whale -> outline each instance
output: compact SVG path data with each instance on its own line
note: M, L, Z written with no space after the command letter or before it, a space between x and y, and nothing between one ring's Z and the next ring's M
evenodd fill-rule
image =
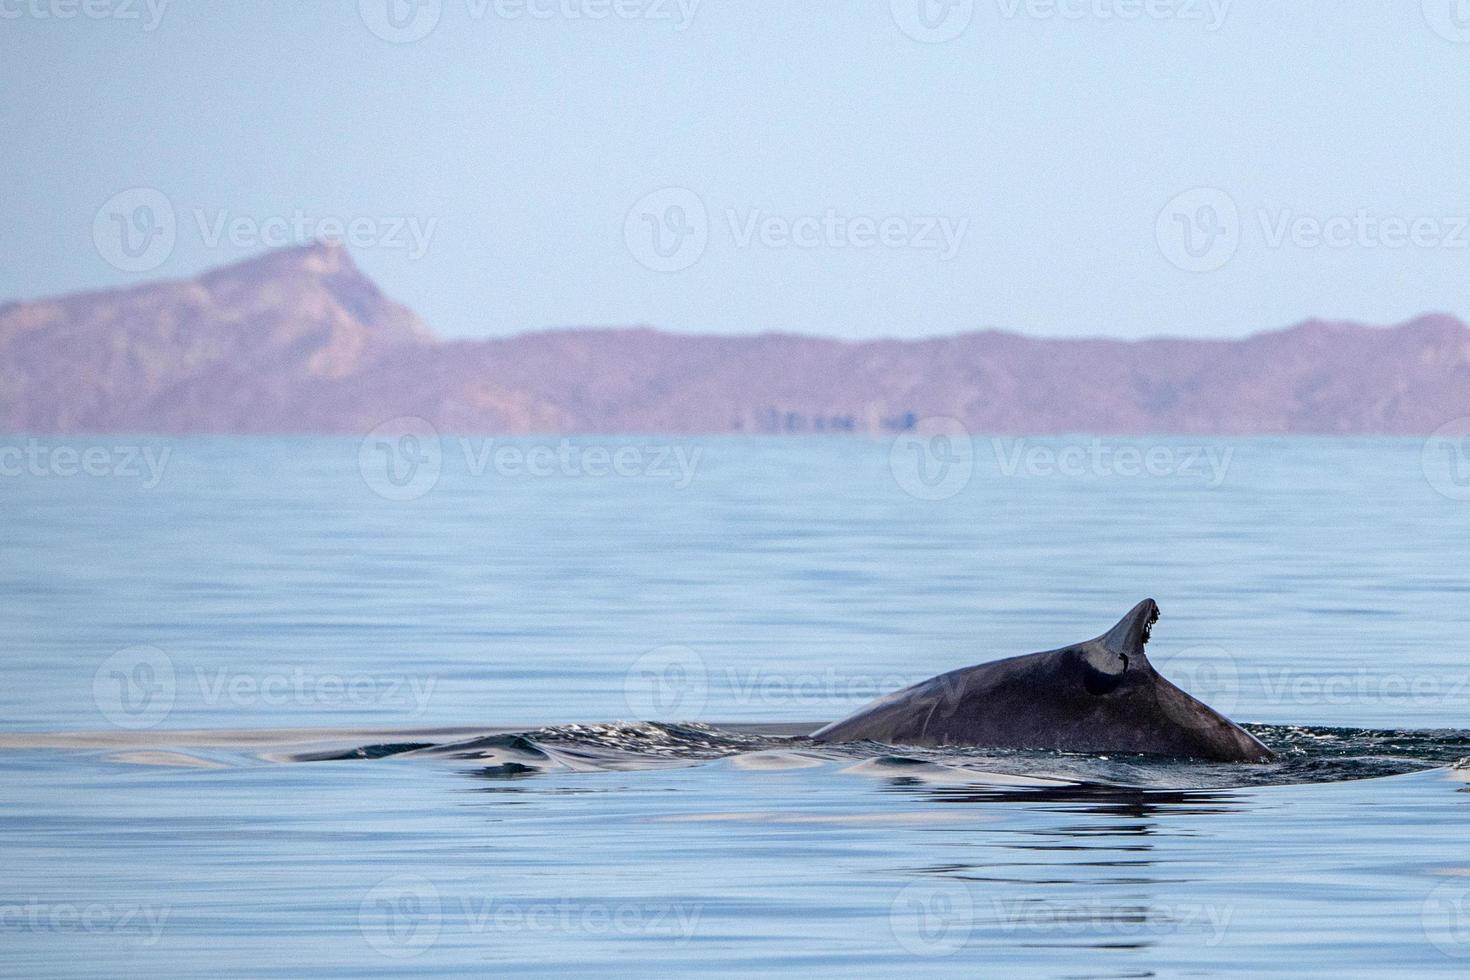
M1153 666L1144 652L1160 610L1152 598L1141 601L1110 629L1094 639L1052 650L997 660L945 673L890 694L810 734L813 740L828 743L865 741L925 747L953 746L1098 754L1104 753L1139 754L1224 762L1267 762L1275 757L1272 751L1244 729L1165 679Z

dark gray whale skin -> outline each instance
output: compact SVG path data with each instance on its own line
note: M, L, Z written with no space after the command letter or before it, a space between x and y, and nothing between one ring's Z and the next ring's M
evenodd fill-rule
M1249 733L1163 678L1149 662L1143 650L1159 611L1153 599L1144 599L1107 632L1097 638L1063 648L990 662L946 673L881 698L847 718L825 726L810 737L821 742L873 741L920 746L946 745L1098 753L1136 753L1227 762L1265 762L1275 755Z

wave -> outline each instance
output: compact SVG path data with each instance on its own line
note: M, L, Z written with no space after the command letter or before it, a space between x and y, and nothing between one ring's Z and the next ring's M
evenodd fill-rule
M1382 777L1444 767L1470 757L1470 730L1407 731L1248 724L1247 728L1277 753L1277 761L1263 764L1220 764L1125 754L1085 755L1059 752L896 746L867 742L833 745L794 735L765 733L757 724L728 729L704 724L638 723L570 724L440 741L392 741L276 756L278 760L298 763L382 759L437 759L469 764L463 771L486 779L530 777L546 773L632 771L728 763L739 768L772 770L834 766L855 774L934 784L981 784L1022 788L1090 785L1153 789L1211 789L1332 782Z

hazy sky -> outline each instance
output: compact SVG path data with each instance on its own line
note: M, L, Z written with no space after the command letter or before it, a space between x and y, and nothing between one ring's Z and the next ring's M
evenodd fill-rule
M0 300L189 275L281 242L347 228L358 264L445 336L502 334L549 326L647 323L690 332L790 330L851 337L928 335L996 325L1035 334L1236 335L1316 316L1391 323L1431 309L1470 315L1470 14L1455 0L1362 3L1243 0L378 0L224 2L137 0L0 0L0 111L7 175L0 188Z

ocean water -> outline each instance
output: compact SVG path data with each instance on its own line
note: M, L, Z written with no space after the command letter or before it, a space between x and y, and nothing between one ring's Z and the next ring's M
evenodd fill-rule
M0 690L0 973L13 976L620 975L781 972L1100 977L1220 973L1453 975L1470 968L1470 775L1453 764L1470 753L1470 457L1462 446L1389 439L996 439L937 428L896 439L462 438L396 424L362 439L0 436L3 683ZM1146 595L1163 608L1148 655L1166 676L1254 730L1282 755L1267 766L811 743L800 736L877 695L944 670L1097 636Z

